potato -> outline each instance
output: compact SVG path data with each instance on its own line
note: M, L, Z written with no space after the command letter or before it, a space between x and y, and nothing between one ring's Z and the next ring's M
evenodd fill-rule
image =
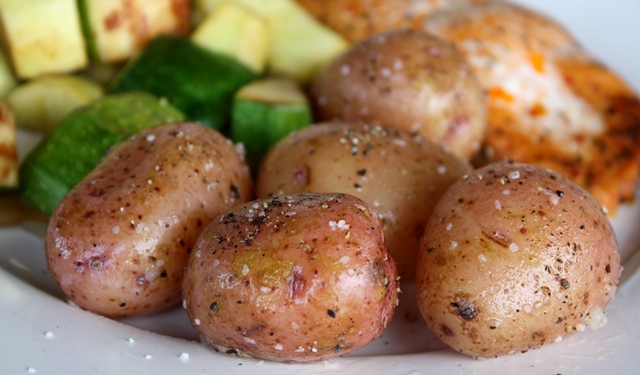
M258 197L303 192L323 193L336 192L352 194L368 202L381 217L385 228L387 244L403 280L411 281L414 277L419 241L430 213L440 197L453 182L470 171L469 165L434 142L403 132L370 125L342 122L335 122L311 127L293 134L280 142L267 154L258 172L256 191Z
M419 306L427 324L444 342L456 350L474 357L491 357L528 350L558 341L588 326L595 329L607 324L604 309L615 293L621 270L617 242L611 226L601 206L584 190L559 173L532 165L504 162L482 168L472 175L453 184L437 205L422 238L417 268L416 287Z
M205 341L219 351L283 362L314 362L342 355L371 343L380 335L390 321L398 301L397 275L394 263L385 246L382 223L371 207L357 197L341 194L298 194L265 199L247 203L230 211L210 223L201 234L189 259L183 289L184 305L193 324Z
M409 132L422 134L427 139L446 145L457 155L467 159L478 151L486 128L486 106L484 93L469 66L453 45L423 31L403 29L386 32L354 45L345 53L337 58L313 80L310 91L317 121L341 119L375 122L382 125Z
M61 201L50 220L45 241L46 256L51 274L68 298L82 308L108 317L119 318L160 311L180 301L180 290L188 255L197 237L207 223L221 213L252 198L252 183L247 166L229 141L215 131L194 123L174 123L146 130L132 137L117 148Z

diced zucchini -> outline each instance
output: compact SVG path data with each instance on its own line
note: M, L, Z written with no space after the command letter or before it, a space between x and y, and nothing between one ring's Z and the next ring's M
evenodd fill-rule
M227 55L244 64L256 72L261 73L265 69L268 44L268 28L264 19L241 7L230 3L224 3L208 15L197 28L191 36L192 41L210 51Z
M86 66L88 60L81 28L76 0L0 0L0 13L2 18L3 34L15 72L20 79L27 79L46 74L70 72Z
M5 97L7 93L13 89L16 85L17 81L15 77L10 64L7 58L4 50L0 47L0 97Z
M234 99L232 111L232 117L231 140L243 143L248 156L260 156L269 148L291 132L307 126L312 122L311 110L306 97L296 82L290 79L276 78L267 78L267 79L255 81L239 90Z
M225 2L241 5L266 19L269 25L269 41L268 63L269 69L272 73L288 75L303 83L308 81L313 74L336 56L346 50L349 44L344 38L315 19L293 0L270 0L266 1L246 0L196 0L195 6L199 8L205 14L215 9Z
M15 190L18 186L18 159L17 150L16 131L12 115L9 107L7 103L0 101L0 191Z
M70 75L61 75L36 78L17 87L8 95L7 100L13 111L17 126L37 131L50 131L56 126L58 122L74 109L85 105L93 101L102 95L102 87L87 79Z
M159 99L147 93L128 93L120 95L103 96L89 105L72 112L29 153L20 168L20 191L24 200L48 215L54 211L59 201L87 174L96 167L111 147L144 128L170 122L182 120L185 116L163 99Z
M190 5L189 0L140 0L118 1L92 0L78 0L83 28L87 41L89 52L94 60L102 62L112 62L121 61L129 58L139 51L148 41L159 35L166 34L174 34L186 36L190 30Z
M219 130L227 123L230 117L230 107L235 91L245 84L257 78L257 74L237 61L226 56L208 51L186 39L174 36L161 36L149 43L141 53L128 64L118 76L110 89L113 93L132 91L147 91L159 97L164 97L186 115L188 119Z

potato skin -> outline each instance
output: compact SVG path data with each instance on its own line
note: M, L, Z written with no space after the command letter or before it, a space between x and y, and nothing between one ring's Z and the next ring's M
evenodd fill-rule
M345 53L337 58L313 80L310 91L317 121L339 119L371 122L412 133L419 133L428 139L445 145L460 157L469 158L478 151L486 128L486 106L484 93L467 63L452 44L420 30L400 29L380 34L354 45Z
M382 223L371 207L356 197L340 194L297 194L249 202L223 215L205 228L190 256L183 287L184 305L191 320L205 342L224 352L231 350L240 355L285 362L314 362L342 355L367 345L380 335L390 321L398 301L397 275L394 263L385 247Z
M600 205L585 190L558 173L532 165L504 162L485 167L470 176L453 184L439 203L428 223L421 244L417 268L416 285L419 306L427 324L444 342L456 350L474 357L492 357L540 347L545 344L556 342L588 326L595 329L606 323L603 310L614 295L621 270L617 244L612 228Z
M292 134L273 147L263 160L256 181L256 193L258 197L304 192L319 193L341 192L357 196L373 206L381 217L384 224L387 244L403 281L410 281L414 279L419 240L433 208L446 189L459 178L472 171L467 163L439 145L422 137L391 129L359 123L335 122L316 125Z
M45 241L46 256L50 272L67 297L82 308L108 317L119 318L155 312L171 306L180 301L180 291L188 254L200 232L208 222L225 210L252 198L252 182L247 166L229 141L217 132L194 123L175 123L148 129L130 138L109 154L103 162L74 188L60 203L50 220Z

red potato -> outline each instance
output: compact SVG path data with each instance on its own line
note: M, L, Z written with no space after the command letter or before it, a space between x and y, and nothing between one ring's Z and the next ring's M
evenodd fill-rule
M378 216L367 203L353 196L341 194L297 194L253 201L233 209L210 223L201 234L189 259L183 288L184 304L192 323L205 342L222 352L233 352L238 355L285 362L313 362L340 356L369 344L381 334L391 319L398 300L397 275L395 265L386 248L382 224Z
M281 194L342 192L356 196L372 205L384 223L387 244L403 281L413 281L420 237L433 208L449 186L459 178L472 171L467 163L441 146L422 137L378 126L345 122L335 122L313 126L292 134L275 145L264 158L256 180L256 193L258 197Z
M62 200L50 220L45 243L46 256L51 274L68 298L82 308L108 317L119 318L155 312L171 306L180 301L180 290L188 255L198 235L208 222L231 207L252 198L252 183L248 168L232 144L217 132L194 123L174 123L146 130L130 138L118 147Z
M400 29L380 34L354 45L346 52L332 61L330 65L313 80L310 91L317 121L327 121L338 119L350 121L357 120L421 135L430 140L446 146L459 156L466 159L472 157L479 150L486 128L486 107L485 94L470 67L453 45L426 32L418 30Z
M558 341L587 327L597 329L606 324L604 309L614 296L621 269L617 243L613 230L602 208L591 195L567 178L556 172L532 165L505 162L488 166L453 184L437 205L422 238L417 268L416 287L419 306L427 324L444 342L456 350L474 357L485 358L529 350Z

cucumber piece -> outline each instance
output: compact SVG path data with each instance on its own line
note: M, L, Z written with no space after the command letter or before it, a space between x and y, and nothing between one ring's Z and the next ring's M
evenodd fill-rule
M207 16L192 34L191 40L197 44L208 50L229 56L244 64L259 74L265 70L268 41L268 27L264 19L242 8L231 3L224 3Z
M17 189L18 185L18 162L17 147L16 130L10 108L6 102L0 101L0 191L13 191Z
M46 74L64 73L76 70L87 65L88 59L81 27L76 0L0 0L0 13L2 18L3 36L17 76L22 79L27 79Z
M159 97L165 97L173 105L182 111L189 120L199 122L214 129L221 130L230 118L230 107L235 91L245 84L257 78L257 74L238 62L226 56L210 52L186 39L174 36L160 36L149 43L142 52L127 65L116 78L109 91L113 93L132 91L147 91Z
M189 0L140 0L118 1L92 0L78 0L82 24L90 55L95 61L104 62L116 62L128 59L136 53L150 40L159 35L166 34L188 35L191 25Z
M51 215L59 202L82 178L98 165L100 161L111 147L144 128L170 122L183 120L184 116L163 99L159 99L147 93L127 93L119 95L108 95L100 98L89 105L73 112L63 119L54 130L46 135L42 141L27 156L20 168L20 191L23 199L46 214Z
M38 77L17 87L7 96L7 101L11 107L18 127L39 131L50 131L57 125L60 120L73 110L92 102L102 95L102 88L97 84L87 79L70 75Z
M341 36L315 19L303 8L293 0L272 0L266 1L244 0L196 0L195 6L205 14L209 13L226 2L240 5L266 19L269 26L269 40L268 65L271 73L288 75L305 84L315 73L336 56L344 51L349 47L349 43Z
M258 157L265 153L269 148L291 132L307 126L312 122L312 113L306 97L296 82L289 79L277 78L267 78L267 79L255 81L239 90L234 99L232 110L232 116L231 139L235 142L243 143L248 157Z

